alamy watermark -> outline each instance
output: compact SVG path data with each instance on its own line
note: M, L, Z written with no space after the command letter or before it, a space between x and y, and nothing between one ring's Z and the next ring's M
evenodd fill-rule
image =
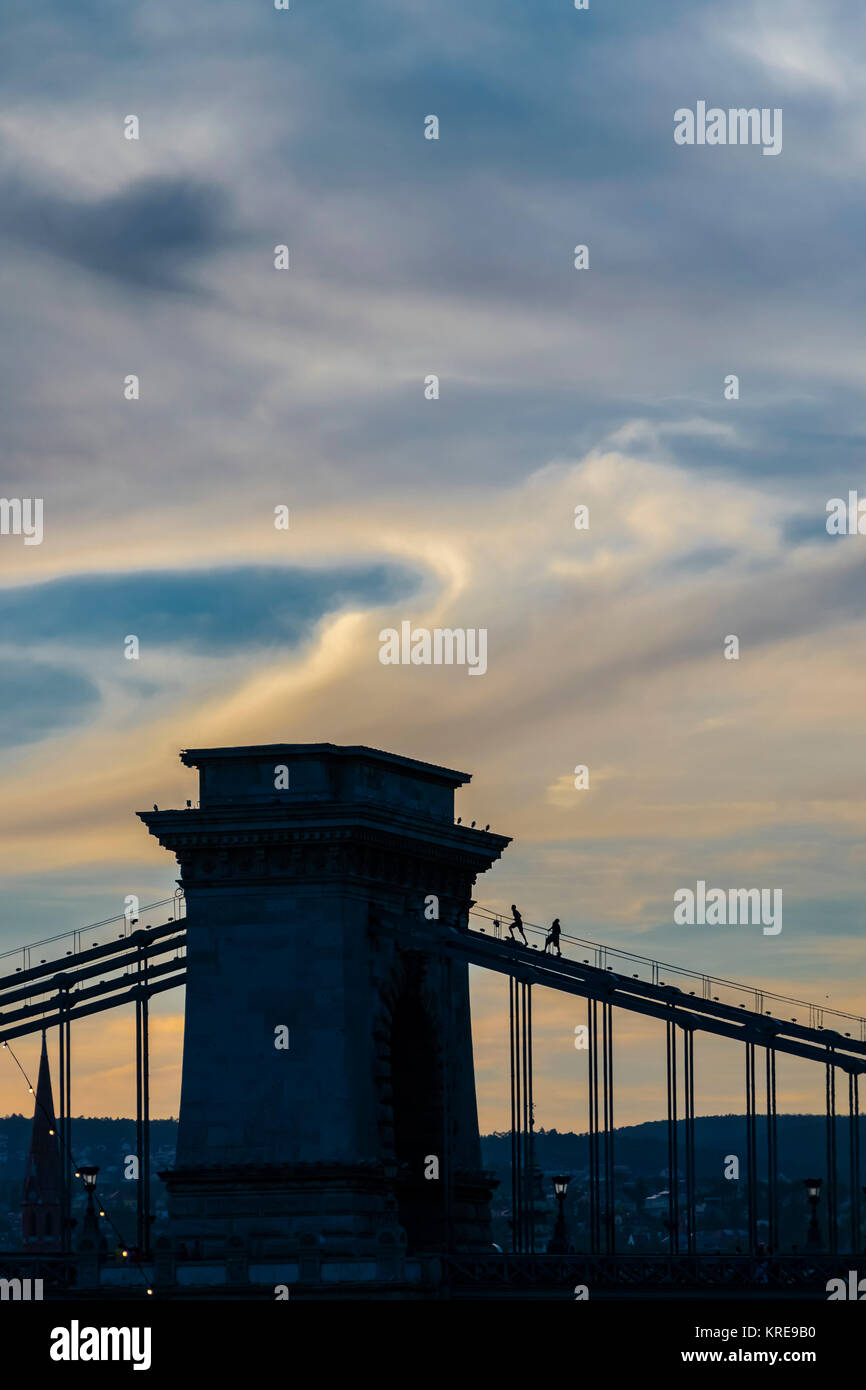
M689 108L678 108L674 114L674 141L679 145L763 145L762 154L772 156L782 152L782 121L783 113L781 108L707 108L707 102L699 100L694 111Z
M828 1280L825 1286L829 1301L866 1301L866 1278L860 1278L858 1270L849 1270L847 1276L847 1283L843 1278L839 1277Z
M43 539L43 498L0 498L0 535L9 535L24 536L24 545L40 545Z
M379 634L379 660L382 664L447 665L466 665L469 675L483 675L487 669L487 628L430 629L413 627L411 621L403 620L399 632L393 628L382 629Z
M78 1319L72 1319L69 1327L58 1326L51 1330L50 1358L54 1361L120 1361L131 1362L133 1371L148 1370L151 1365L152 1330L148 1327L134 1327L80 1326Z
M828 535L846 535L866 534L866 498L860 499L856 490L849 490L847 502L841 498L830 498L826 504L827 519L825 524Z
M0 1283L0 1302L9 1300L16 1301L41 1301L43 1297L43 1280L39 1279L1 1278Z
M707 889L705 880L698 880L695 889L679 888L674 892L674 923L680 925L762 925L764 935L778 936L782 929L782 889L732 888L727 890L715 888Z

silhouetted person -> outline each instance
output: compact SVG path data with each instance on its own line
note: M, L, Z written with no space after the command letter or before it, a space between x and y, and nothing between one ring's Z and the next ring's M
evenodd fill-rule
M523 926L521 914L513 903L511 909L513 915L512 920L509 924L509 928L511 939L515 939L514 933L516 927L523 939L524 944L528 945Z
M548 946L552 946L555 950L557 955L561 957L560 941L561 929L559 919L555 918L545 940L544 951L547 952Z

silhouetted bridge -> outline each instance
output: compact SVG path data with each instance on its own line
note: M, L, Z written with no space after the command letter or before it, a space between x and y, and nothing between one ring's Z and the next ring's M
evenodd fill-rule
M859 1074L866 1066L866 1020L729 980L712 977L563 933L561 958L507 938L500 915L477 905L470 913L471 930L449 929L444 949L470 964L508 976L514 1256L446 1256L443 1274L458 1285L515 1291L591 1277L594 1287L655 1285L672 1289L766 1287L783 1292L822 1287L838 1263L818 1254L781 1258L758 1254L757 1056L763 1057L768 1141L764 1161L768 1248L773 1249L778 1229L775 1058L780 1051L822 1065L826 1070L827 1225L829 1252L860 1250ZM149 999L186 983L186 965L182 894L174 896L172 917L157 926L132 929L123 916L74 933L76 948L55 959L32 964L34 952L70 939L70 933L4 955L19 955L24 963L0 978L0 1041L3 1045L45 1029L58 1028L60 1089L57 1119L62 1151L71 1154L72 1023L122 1005L136 1004L136 1122L142 1179L137 1186L139 1244L150 1257ZM529 1185L533 1169L532 992L534 985L587 999L590 1256L552 1256L536 1250ZM669 1255L648 1256L616 1251L612 1037L615 1008L660 1020L666 1027ZM695 1082L693 1040L696 1032L738 1041L744 1048L749 1254L697 1256L694 1163ZM835 1137L838 1074L846 1077L849 1118L850 1233L840 1233L836 1212L838 1159ZM812 1019L831 1017L840 1029L801 1023L785 1012L795 1006ZM118 939L84 946L80 940L120 925ZM68 1227L73 1165L65 1164L64 1227ZM47 1278L64 1266L61 1257L40 1256ZM747 995L751 1005L721 1001L714 989ZM681 1212L678 1174L685 1170L685 1210ZM544 937L543 928L525 922L530 936ZM165 902L141 909L148 916Z
M177 895L140 913L166 912L157 926L119 919L22 949L18 966L0 978L0 1043L57 1028L60 1078L57 1127L63 1159L62 1229L65 1253L71 1254L70 1198L76 1177L72 1129L73 1023L121 1006L135 1006L138 1254L166 1288L208 1282L223 1289L284 1282L295 1290L439 1286L452 1292L562 1286L562 1279L617 1286L814 1288L836 1274L834 1255L860 1256L859 1076L866 1065L865 1020L565 934L561 958L538 950L541 929L527 923L532 945L505 939L500 919L471 898L476 878L500 856L509 838L455 822L453 794L469 775L361 746L283 744L185 751L181 761L200 770L200 804L138 814L182 868ZM561 1232L556 1252L537 1250L534 1196L533 994L540 987L586 1000L588 1251L572 1256ZM652 1258L616 1248L614 1028L618 1010L658 1021L665 1040L668 1200L666 1254ZM742 1047L746 1135L747 1250L741 1257L699 1254L695 1171L696 1033ZM780 1260L776 1062L781 1053L823 1068L825 1098L827 1252ZM507 976L511 1127L511 1252L498 1252L490 1243L489 1209L496 1178L481 1168L473 1072L468 966ZM183 1073L176 1164L165 1175L174 1240L151 1252L149 1002L156 994L186 986ZM848 1110L848 1153L837 1152L837 1097ZM849 1220L839 1224L839 1180L844 1166L850 1191ZM441 1181L424 1181L430 1155L441 1161Z

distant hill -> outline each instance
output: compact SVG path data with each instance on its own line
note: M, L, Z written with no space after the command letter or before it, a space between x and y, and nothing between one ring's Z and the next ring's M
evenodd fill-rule
M781 1115L777 1116L778 1165L780 1173L794 1181L809 1176L823 1174L826 1163L826 1132L824 1115ZM695 1118L695 1168L697 1180L710 1180L722 1176L725 1157L732 1153L744 1160L746 1149L746 1116L736 1114ZM664 1120L614 1130L614 1164L630 1168L635 1175L661 1177L667 1170L667 1124ZM536 1162L544 1171L560 1170L576 1172L587 1167L587 1135L553 1130L536 1132L534 1147ZM485 1166L499 1170L510 1164L510 1135L482 1136L482 1152ZM838 1166L841 1177L847 1172L848 1117L837 1117ZM760 1167L766 1153L766 1118L758 1115L756 1124ZM679 1122L680 1152L682 1153L683 1124Z
M746 1174L746 1121L743 1115L720 1115L695 1119L695 1163L699 1207L699 1238L709 1241L712 1248L734 1249L746 1240L745 1188L725 1180L726 1157L738 1156L741 1180ZM646 1200L667 1188L667 1122L656 1121L617 1129L613 1137L618 1219L640 1249L663 1249L660 1209L644 1206ZM73 1118L73 1153L77 1162L99 1165L99 1197L125 1241L135 1241L137 1184L125 1179L125 1161L135 1148L134 1118ZM778 1115L779 1172L782 1183L780 1242L783 1249L803 1241L807 1211L802 1179L825 1174L825 1120L823 1115ZM585 1195L588 1160L587 1134L539 1130L534 1136L534 1162L544 1177L539 1187L538 1234L543 1248L555 1217L550 1178L557 1170L573 1175L566 1210L577 1243L586 1239ZM0 1118L0 1249L18 1248L21 1230L20 1199L32 1121L21 1114ZM508 1134L482 1135L482 1161L500 1180L492 1207L493 1239L505 1249L510 1241L511 1138ZM177 1120L154 1120L152 1127L154 1237L168 1231L167 1194L155 1174L173 1165L177 1133ZM838 1168L842 1200L847 1192L848 1152L848 1119L841 1116L837 1122ZM766 1175L766 1119L757 1117L759 1181ZM683 1125L680 1121L680 1183L684 1178ZM73 1212L80 1223L83 1213L83 1194L78 1192Z
M778 1115L779 1171L792 1180L824 1173L826 1136L824 1115ZM99 1163L106 1177L117 1173L125 1155L135 1150L135 1121L131 1118L74 1118L73 1123L73 1151L78 1162ZM746 1143L745 1116L732 1114L697 1118L695 1122L695 1159L697 1179L717 1179L722 1173L726 1155L735 1154L744 1160ZM663 1175L667 1165L667 1124L663 1120L615 1129L614 1162L648 1178ZM535 1134L535 1161L545 1170L581 1171L587 1164L587 1134L543 1129ZM0 1117L0 1192L7 1183L21 1181L30 1139L31 1119L22 1115ZM151 1145L155 1170L170 1166L174 1158L178 1121L169 1119L151 1122ZM484 1165L499 1170L510 1164L510 1137L507 1133L481 1136ZM845 1176L848 1147L848 1118L842 1115L836 1120L840 1175ZM759 1162L766 1150L766 1118L757 1116ZM682 1143L683 1125L678 1126Z

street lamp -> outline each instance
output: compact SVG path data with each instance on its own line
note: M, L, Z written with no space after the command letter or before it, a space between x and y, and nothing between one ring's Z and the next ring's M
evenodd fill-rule
M808 1248L816 1249L821 1247L822 1242L820 1229L817 1217L817 1211L822 1185L822 1178L806 1178L804 1182L810 1207L810 1219L807 1234L806 1243Z
M94 1195L99 1167L94 1165L79 1166L75 1174L82 1179L87 1193L87 1207L82 1225L81 1242L92 1241L94 1250L99 1249L99 1223L94 1204Z
M565 1200L569 1184L571 1180L571 1175L556 1175L552 1180L558 1207L556 1222L553 1236L548 1246L548 1253L567 1254L569 1246L564 1209Z

